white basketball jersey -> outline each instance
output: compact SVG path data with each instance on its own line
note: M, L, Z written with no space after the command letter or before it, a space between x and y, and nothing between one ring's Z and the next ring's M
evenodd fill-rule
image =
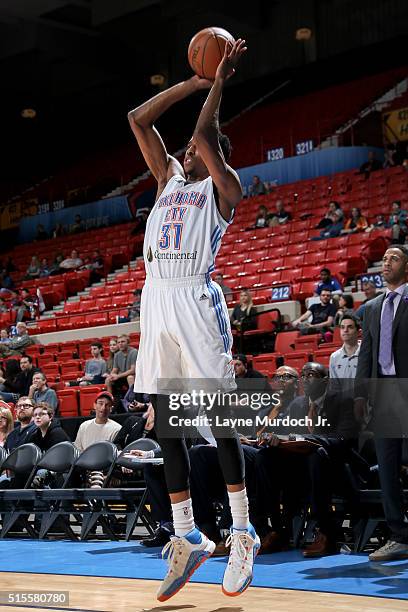
M157 200L147 220L144 242L144 258L147 277L160 278L178 278L211 273L214 269L214 261L221 243L221 239L229 224L222 216L217 207L214 194L212 177L193 183L187 183L184 177L178 174L172 177Z

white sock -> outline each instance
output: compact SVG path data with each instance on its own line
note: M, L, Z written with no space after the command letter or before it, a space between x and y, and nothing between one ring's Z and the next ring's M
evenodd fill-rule
M173 504L171 504L172 508L174 528L176 536L181 537L185 535L189 532L195 528L191 498L187 499L187 500Z
M231 512L233 520L233 528L241 530L248 529L249 525L248 496L247 498L246 487L243 490L235 492L228 491L228 494Z

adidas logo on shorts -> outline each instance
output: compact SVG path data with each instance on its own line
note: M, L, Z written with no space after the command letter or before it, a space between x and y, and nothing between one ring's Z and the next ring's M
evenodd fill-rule
M209 299L207 295L206 294L202 294L200 298L199 297L199 301L201 301L208 300Z

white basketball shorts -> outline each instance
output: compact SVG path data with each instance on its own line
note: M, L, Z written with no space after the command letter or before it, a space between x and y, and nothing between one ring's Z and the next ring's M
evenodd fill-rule
M141 327L141 336L136 368L135 391L149 394L166 393L160 381L181 379L185 381L199 379L225 380L226 388L235 389L234 370L232 363L232 338L228 310L221 288L207 274L176 279L147 278L142 292L140 321Z

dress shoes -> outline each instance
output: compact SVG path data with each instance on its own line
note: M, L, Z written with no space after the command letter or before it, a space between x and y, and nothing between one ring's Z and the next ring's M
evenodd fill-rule
M160 526L155 532L153 536L147 538L141 539L141 544L146 547L159 547L163 546L170 541L170 536L174 534L164 527Z
M312 543L305 546L302 550L303 556L306 558L311 558L325 556L337 553L336 545L334 539L327 536L320 531L316 533L315 539Z

